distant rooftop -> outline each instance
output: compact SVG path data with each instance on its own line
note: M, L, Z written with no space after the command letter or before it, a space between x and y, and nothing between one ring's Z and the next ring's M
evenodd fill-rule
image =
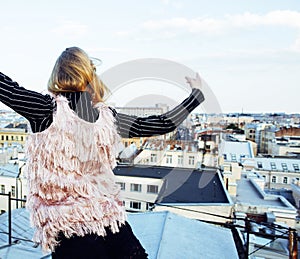
M168 140L166 141L158 139L148 139L145 143L143 149L159 150L178 151L180 150L185 151L193 151L193 152L197 151L197 146L198 142L193 140Z
M206 168L202 171L193 169L176 168L172 167L150 166L145 166L137 165L133 166L119 165L114 171L115 175L122 176L152 178L165 180L158 197L158 202L163 203L224 203L231 204L231 199L227 194L216 168Z
M237 190L237 197L236 201L238 205L240 203L244 204L248 204L254 206L265 206L269 208L274 207L272 208L277 208L281 209L295 211L296 213L296 210L284 197L277 195L268 194L261 190L259 186L255 183L254 179L249 178L248 179L246 175L243 175L241 179L238 181Z
M8 163L9 164L0 165L0 176L8 177L12 177L13 178L17 177L17 176L19 172L19 166L18 164Z
M298 172L300 173L300 158L290 157L285 157L255 157L255 168L259 170L274 171Z
M222 141L219 147L219 154L224 156L224 160L226 161L233 162L240 162L244 159L247 158L254 158L254 156L251 143L248 141Z

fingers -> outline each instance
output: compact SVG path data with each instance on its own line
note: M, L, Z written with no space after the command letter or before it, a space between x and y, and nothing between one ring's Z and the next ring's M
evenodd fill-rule
M202 84L200 75L197 73L196 72L195 78L190 77L186 76L185 79L186 79L188 84L190 85L190 87L194 88L198 88L200 89Z
M196 74L195 78L190 77L186 76L185 79L188 81L196 80L195 81L201 80L201 78L199 74L200 73L196 73Z
M191 77L186 76L185 78L187 81L191 81Z

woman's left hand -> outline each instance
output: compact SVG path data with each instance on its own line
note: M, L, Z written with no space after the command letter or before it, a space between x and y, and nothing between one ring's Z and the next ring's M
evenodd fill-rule
M193 90L193 88L198 88L196 89L202 90L202 81L198 73L196 73L196 77L194 78L189 77L185 77L187 81L187 82L190 86Z

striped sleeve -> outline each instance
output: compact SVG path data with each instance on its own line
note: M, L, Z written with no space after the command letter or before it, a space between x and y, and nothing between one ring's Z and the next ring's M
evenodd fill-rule
M185 120L189 113L193 111L198 105L204 101L204 97L202 92L198 89L193 89L189 97L180 104L173 109L161 115L154 115L146 117L139 117L118 113L114 109L113 111L115 115L119 130L120 135L125 138L138 137L146 137L165 134L173 131Z
M14 81L2 73L0 71L0 101L30 121L42 120L43 118L48 117L52 114L54 109L55 105L51 96L49 95L44 95L40 93L34 91L28 90L18 85L18 83Z

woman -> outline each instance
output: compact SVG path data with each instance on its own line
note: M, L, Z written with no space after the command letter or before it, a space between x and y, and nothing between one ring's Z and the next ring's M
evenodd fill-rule
M43 251L52 251L52 258L147 258L146 252L133 233L126 220L126 213L120 197L120 187L116 184L112 170L116 165L116 159L120 137L137 137L158 135L173 131L187 116L194 109L204 100L201 90L201 81L198 74L195 79L187 78L187 82L193 89L189 97L171 111L158 116L136 117L118 113L113 109L104 104L103 100L106 90L105 86L97 76L95 67L88 55L78 47L66 48L57 60L49 80L48 89L51 95L44 95L21 87L4 74L0 73L0 100L5 104L30 121L32 132L28 137L26 150L27 164L27 174L29 189L27 204L31 217L31 222L35 228L34 241L41 244Z

